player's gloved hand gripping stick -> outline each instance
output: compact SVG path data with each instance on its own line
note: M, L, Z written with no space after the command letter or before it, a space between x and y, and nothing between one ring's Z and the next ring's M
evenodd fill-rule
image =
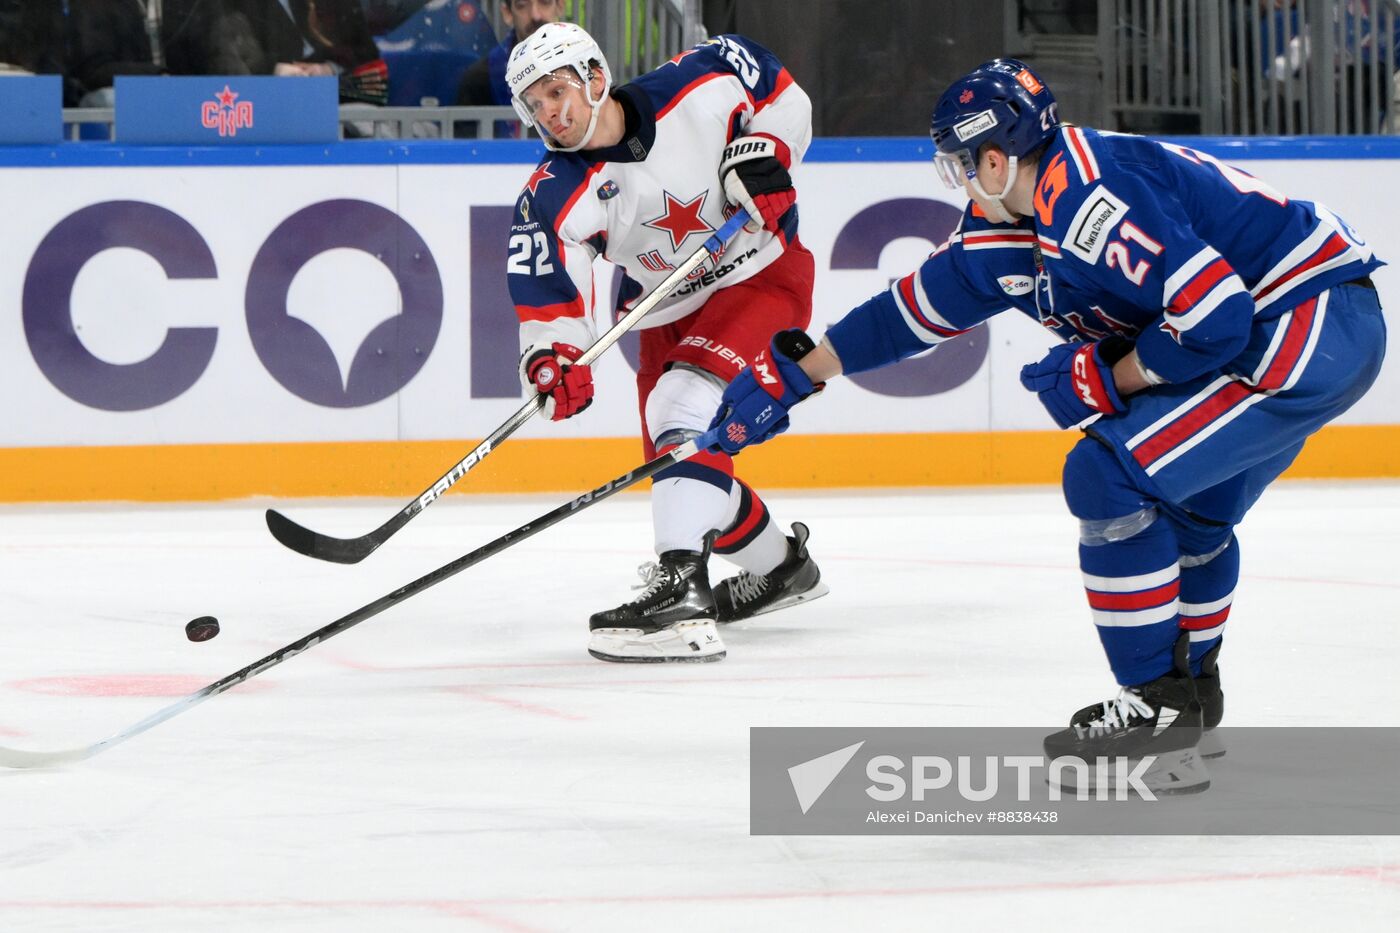
M783 215L796 203L796 194L789 172L791 156L787 145L775 137L760 134L738 138L724 149L719 173L728 201L741 207L753 218L746 226L752 233L761 229L778 230Z
M1042 404L1060 428L1069 428L1101 415L1111 415L1125 410L1126 405L1116 389L1112 367L1134 349L1133 343L1125 338L1115 336L1088 343L1065 343L1053 347L1041 361L1022 367L1019 380L1026 389L1036 392Z
M584 354L578 348L566 343L552 342L549 346L527 351L521 361L522 381L545 399L543 410L546 418L556 421L566 419L590 407L594 394L591 367L574 362Z
M801 329L790 329L776 334L768 347L757 356L753 363L732 380L723 394L719 411L711 423L708 435L713 437L713 445L728 454L736 454L745 447L761 443L786 431L789 426L788 412L793 406L823 389L826 383L813 383L797 362L815 348L815 342Z
M266 520L270 532L283 545L303 555L339 563L357 563L369 555L476 466L500 444L553 399L551 394L536 393L514 414L427 489L381 526L360 537L339 538L321 534L304 527L272 509L266 511ZM629 312L572 362L574 368L586 368L595 361L707 260L722 253L725 245L751 219L742 208L715 232L703 245Z

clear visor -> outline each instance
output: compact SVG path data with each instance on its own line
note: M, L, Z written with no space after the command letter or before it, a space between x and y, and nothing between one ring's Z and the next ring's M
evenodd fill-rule
M556 127L549 124L557 123L560 129L567 129L582 114L572 112L589 103L588 88L576 71L568 66L545 75L525 88L517 97L520 105L534 124L552 133ZM583 101L578 101L575 91L583 91Z
M951 152L937 151L934 157L934 162L938 175L948 188L954 190L963 190L964 182L976 175L976 164L969 149L962 149Z

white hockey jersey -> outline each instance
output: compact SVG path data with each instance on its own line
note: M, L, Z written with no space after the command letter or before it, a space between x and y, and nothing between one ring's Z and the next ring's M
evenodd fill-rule
M761 134L778 140L795 167L811 141L811 103L771 52L743 37L728 35L712 38L614 92L628 118L623 141L605 149L545 154L519 196L509 242L508 284L521 324L521 348L553 340L586 347L594 340L593 306L612 297L594 293L593 259L600 255L624 268L625 275L617 303L622 313L658 285L734 213L727 203L718 171L723 147L738 137ZM671 323L697 310L715 290L746 280L780 256L797 235L797 206L783 217L780 231L739 232L718 261L708 261L642 321L643 328Z

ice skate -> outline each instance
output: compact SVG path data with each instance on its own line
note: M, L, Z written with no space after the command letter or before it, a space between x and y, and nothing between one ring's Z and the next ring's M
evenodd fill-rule
M590 620L589 653L600 660L621 662L716 661L725 657L725 648L715 627L716 604L708 579L704 553L676 550L662 553L657 562L642 565L638 570L642 578L641 592L636 598L614 609L594 614Z
M1083 790L1100 790L1095 782L1106 778L1108 791L1117 792L1117 774L1111 768L1106 775L1095 775L1095 760L1125 758L1133 768L1144 759L1152 759L1151 765L1137 777L1148 790L1157 795L1196 793L1206 790L1211 782L1199 748L1202 735L1202 706L1187 664L1188 638L1183 635L1176 646L1174 670L1142 685L1121 688L1118 697L1076 711L1069 728L1047 736L1043 743L1047 758L1075 758L1089 764L1084 770L1051 768L1050 782L1067 793ZM1086 781L1084 788L1076 785L1076 781Z
M822 581L820 571L805 547L811 532L805 524L794 521L789 542L789 555L780 565L765 575L753 574L746 571L720 582L714 589L718 623L735 622L825 596L830 590Z

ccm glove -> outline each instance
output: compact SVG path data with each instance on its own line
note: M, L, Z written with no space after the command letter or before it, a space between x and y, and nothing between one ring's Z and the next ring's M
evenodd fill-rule
M582 355L582 351L569 344L556 342L547 347L529 348L521 358L522 379L527 388L532 387L545 397L544 414L552 421L565 420L590 406L594 394L591 367L572 363Z
M785 431L789 426L788 412L790 408L821 389L825 383L814 384L796 362L814 349L815 344L804 331L793 329L777 333L768 348L761 352L751 365L740 372L726 388L718 411L710 426L718 448L731 455L752 444L761 443Z
M740 137L724 149L720 167L720 175L728 202L744 207L751 219L744 228L755 233L761 228L776 232L781 218L797 200L787 166L791 162L788 147L777 139L760 135Z
M1120 337L1110 337L1096 342L1062 344L1051 349L1041 361L1023 367L1019 379L1025 388L1037 393L1041 402L1060 428L1076 426L1095 416L1116 414L1127 407L1115 388L1112 370L1113 365L1133 350L1132 342Z

